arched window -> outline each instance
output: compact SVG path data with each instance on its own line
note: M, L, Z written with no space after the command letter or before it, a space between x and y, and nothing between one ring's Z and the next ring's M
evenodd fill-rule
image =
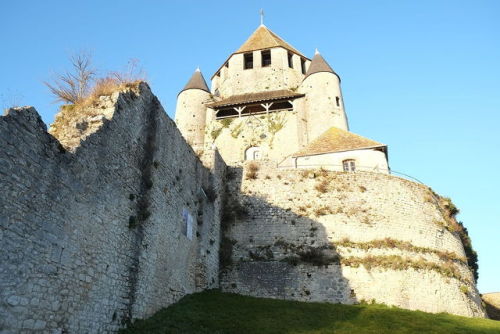
M245 160L260 160L261 158L261 148L259 147L249 147L245 152Z
M356 168L355 164L355 160L353 159L348 159L343 161L343 170L347 172L354 172Z

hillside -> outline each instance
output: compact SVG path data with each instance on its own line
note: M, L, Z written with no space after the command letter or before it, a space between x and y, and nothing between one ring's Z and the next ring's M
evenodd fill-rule
M194 333L198 334L207 333L234 334L257 333L261 334L272 333L306 334L334 333L338 334L347 333L361 334L366 333L431 333L496 334L500 333L500 322L489 320L468 318L446 314L431 314L418 311L411 311L379 305L348 305L317 303L309 303L258 298L229 294L213 290L187 296L170 307L160 311L147 320L139 321L127 329L119 332L123 334L142 333L180 333L185 334Z

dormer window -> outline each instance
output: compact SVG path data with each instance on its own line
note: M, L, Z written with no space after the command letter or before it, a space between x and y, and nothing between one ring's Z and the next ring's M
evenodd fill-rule
M271 51L269 50L265 50L261 51L261 57L262 61L261 63L262 67L267 67L271 65Z
M305 59L301 58L301 68L302 74L304 74L305 76L306 72L306 64Z
M293 68L293 54L290 52L288 52L288 64L289 68Z
M356 168L355 165L355 160L353 159L343 160L343 170L347 172L354 172Z
M244 56L244 69L252 69L253 67L253 53L245 53Z

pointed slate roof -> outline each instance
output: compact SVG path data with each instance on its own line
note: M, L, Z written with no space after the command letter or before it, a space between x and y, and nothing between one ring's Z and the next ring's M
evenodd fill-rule
M276 47L282 47L299 55L304 57L299 51L294 48L273 32L264 25L260 25L246 41L235 53L240 53Z
M323 72L327 72L332 73L338 76L326 61L316 49L315 55L312 60L308 70L304 78L304 79L311 75L315 73Z
M185 86L181 91L181 92L189 89L198 89L203 90L209 93L209 89L203 76L200 70L201 69L196 69L196 70L188 82Z
M380 143L353 133L334 127L332 127L310 143L305 147L291 156L293 157L297 157L321 154L347 151L372 148L383 148L385 151L386 145Z

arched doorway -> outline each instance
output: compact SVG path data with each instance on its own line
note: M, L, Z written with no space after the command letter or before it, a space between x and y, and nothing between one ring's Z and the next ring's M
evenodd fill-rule
M261 149L260 147L252 146L254 147L249 147L245 152L245 160L260 160L261 158Z

